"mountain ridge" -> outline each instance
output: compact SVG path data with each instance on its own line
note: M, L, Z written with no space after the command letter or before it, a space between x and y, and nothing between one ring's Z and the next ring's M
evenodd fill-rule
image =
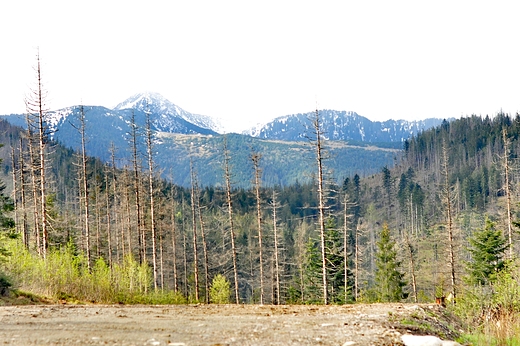
M432 118L412 121L400 120L372 121L352 111L344 111L326 110L319 110L321 125L323 130L324 138L328 140L351 140L365 142L402 142L424 130L434 127L440 124L444 119ZM316 112L308 112L281 116L266 124L259 127L254 127L242 133L264 139L274 139L294 141L303 140L311 134L313 130L309 125L309 119L313 117Z
M79 149L80 141L78 132L80 113L84 111L87 140L87 154L108 162L111 156L110 148L115 147L121 168L130 162L129 139L133 120L138 130L138 145L141 153L147 152L143 134L148 114L150 117L154 139L154 150L157 163L165 176L172 170L177 173L175 182L183 185L188 184L190 158L195 152L201 154L194 159L201 176L201 185L220 184L219 165L223 136L210 128L215 128L219 125L205 117L192 114L175 105L157 93L141 93L133 95L111 109L101 106L74 106L48 112L45 117L51 138L70 148ZM334 159L330 164L336 178L340 179L347 175L358 173L364 175L376 172L385 165L391 165L402 146L403 137L411 135L410 128L419 131L416 125L410 127L408 123L392 121L374 126L372 122L354 112L324 110L320 112L326 141L337 141L329 146ZM237 173L242 185L248 185L251 179L249 169L251 149L256 148L265 157L265 177L269 184L285 185L312 178L312 170L307 162L313 162L311 157L307 160L302 157L312 151L308 146L308 135L312 135L312 127L307 118L312 112L296 116L292 115L280 117L265 128L271 131L258 132L257 136L230 133L226 135L237 162ZM11 115L2 117L16 125L25 126L25 115ZM360 144L356 147L346 146L346 142ZM372 144L376 149L366 147ZM396 131L404 129L409 132Z

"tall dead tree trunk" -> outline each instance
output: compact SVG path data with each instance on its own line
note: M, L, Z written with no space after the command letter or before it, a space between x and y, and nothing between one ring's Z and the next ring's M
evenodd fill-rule
M443 189L446 217L446 224L448 240L448 260L452 290L451 291L454 301L456 297L456 271L455 248L455 242L453 222L453 215L451 189L449 178L449 165L448 150L446 140L443 141L442 154L443 160L442 169L444 180L444 185Z
M113 250L112 245L112 222L110 204L111 206L110 199L110 190L108 172L108 166L105 169L105 198L106 210L105 208L106 216L106 229L107 233L108 259L108 263L111 268L113 263L113 258L112 254Z
M195 299L198 303L199 299L199 280L198 275L199 277L198 264L198 255L197 232L197 216L195 202L195 180L192 160L190 158L190 164L191 186L191 200L192 222L193 243L194 263L194 273L195 295Z
M279 253L278 244L278 240L277 217L277 196L275 191L273 188L272 205L273 226L274 248L274 270L276 293L276 304L279 305L281 300L280 297L281 293L280 286L281 288L280 279Z
M414 302L417 303L418 301L417 283L416 280L416 269L415 258L414 253L415 255L415 250L409 236L406 236L405 241L405 245L407 249L409 260L410 269L410 273L412 281L412 289L414 298Z
M131 157L133 172L133 176L135 199L134 209L136 220L136 229L138 237L140 263L146 263L146 237L142 227L141 202L141 194L140 167L140 163L138 151L138 139L137 126L135 118L135 114L132 110L130 124L130 133Z
M122 242L127 241L128 252L127 253L131 258L133 253L132 244L132 236L131 227L132 229L131 220L131 206L130 196L131 192L129 190L130 179L128 170L123 168L123 183L122 181L123 189L124 205L126 217L126 228L123 222L121 230ZM125 228L126 230L126 240L125 237Z
M349 214L348 211L351 204L349 200L349 196L345 192L343 202L343 251L344 273L344 301L347 302L348 298L348 281L349 259L349 255L348 251L349 249L348 245L349 241L349 219L352 215Z
M31 89L30 94L25 100L28 117L30 117L34 120L28 121L28 128L32 127L36 127L36 139L38 146L38 157L39 155L38 166L32 166L38 172L39 184L39 189L40 211L34 215L39 217L36 222L41 225L41 243L38 248L40 253L44 259L46 258L48 243L48 226L47 213L46 168L47 129L46 126L46 117L48 110L45 104L46 92L44 91L41 72L41 64L39 52L37 54L37 64L35 69L37 82L35 88ZM30 140L34 137L31 132ZM39 240L39 231L38 238Z
M39 185L37 173L38 171L37 162L34 145L35 137L33 129L35 127L34 120L29 113L26 113L27 131L27 140L29 159L30 182L32 199L32 219L35 243L36 250L39 256L42 256L41 241L41 235L39 211Z
M173 181L172 180L171 197L171 229L172 251L172 259L173 279L174 291L178 293L178 277L177 264L177 260L176 227L176 212L175 193Z
M151 227L152 249L152 259L153 269L154 285L154 289L157 293L158 287L158 279L157 258L156 231L155 208L155 203L153 182L154 178L154 170L153 147L153 142L151 126L150 113L146 111L146 138L147 150L149 173L149 187L150 209Z
M506 207L507 217L508 233L507 237L508 241L508 255L509 259L513 259L513 254L514 250L513 243L513 224L511 206L511 196L510 173L510 162L509 164L510 147L511 145L510 140L507 135L507 130L504 126L502 133L503 137L504 153L503 161L504 175L504 189L506 197Z
M322 135L319 111L316 109L313 121L313 128L316 136L314 144L315 148L318 173L317 187L318 199L318 208L320 239L322 270L323 298L323 302L326 306L328 303L328 291L327 268L326 256L325 239L325 204L324 181L323 158Z
M197 199L196 200L196 205L198 213L201 236L203 248L204 264L205 286L205 300L208 305L210 302L210 287L208 250L206 238L205 224L202 212L202 207L200 203L200 192L199 188L198 181L195 174L195 187Z
M360 231L359 226L359 222L355 230L354 239L354 298L357 302L359 295L359 274L360 260L359 237L359 233Z
M263 261L262 228L262 214L261 205L260 186L260 182L261 170L259 164L261 157L261 155L257 153L253 153L251 157L253 163L254 173L254 185L256 201L257 217L258 236L259 256L260 283L260 304L264 304L264 274Z
M25 245L28 250L30 246L30 233L28 225L27 205L26 194L25 168L24 154L23 149L23 141L20 136L19 160L20 172L20 202L22 210L22 232L24 235Z
M22 236L22 240L24 245L27 243L26 238L26 234L20 231L19 226L20 222L18 217L19 213L19 207L18 198L19 194L18 179L18 172L19 170L17 166L17 161L15 155L15 147L13 143L11 143L11 149L12 179L13 189L12 193L12 197L14 208L14 217L15 229L16 233L20 233Z
M116 251L116 256L119 261L125 256L125 244L123 220L123 208L120 195L118 193L116 169L115 156L116 149L114 143L112 142L110 147L111 165L111 178L112 196L111 213L113 213L115 223L114 228L116 232L116 239L118 238L117 235L118 229L121 229L120 241L115 240L117 244ZM120 247L122 257L120 257L120 253L119 251ZM120 208L118 213L117 205Z
M228 138L224 137L224 170L226 190L226 199L228 210L229 228L230 232L231 244L234 278L234 283L235 303L239 305L239 289L238 276L237 259L237 255L235 243L235 237L233 217L233 211L231 195L231 182L230 163L229 152L227 146L227 139Z
M84 224L84 228L86 251L88 269L90 270L92 263L91 255L90 222L89 189L87 170L86 138L86 122L84 109L83 105L80 106L79 121L79 126L71 125L79 132L81 140L81 149L80 178L82 195L84 215L83 214Z

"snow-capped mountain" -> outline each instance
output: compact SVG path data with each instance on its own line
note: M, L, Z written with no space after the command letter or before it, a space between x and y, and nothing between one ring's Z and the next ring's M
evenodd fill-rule
M153 121L155 127L160 131L173 133L178 132L174 119L180 118L190 123L198 126L202 128L209 129L218 133L222 132L222 125L215 119L208 116L190 113L184 110L171 102L158 93L150 92L136 94L117 105L114 110L134 109L143 112L149 112L158 115Z
M374 122L354 112L348 111L320 110L319 113L324 139L331 140L349 140L367 142L401 142L407 139L421 131L439 125L443 120L435 118L417 121L395 120L390 120L382 122ZM264 125L257 126L243 133L245 134L264 139L271 139L291 141L300 141L313 136L312 120L315 116L315 112L309 112L290 115L279 117Z

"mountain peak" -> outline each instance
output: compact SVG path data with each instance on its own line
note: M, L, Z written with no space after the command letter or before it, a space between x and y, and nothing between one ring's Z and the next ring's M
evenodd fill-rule
M174 118L179 118L202 128L208 129L217 133L222 131L222 126L216 120L204 115L193 114L184 110L170 101L160 94L156 92L148 92L138 93L130 97L116 106L114 110L132 109L154 113L159 115L159 119L156 119L155 124L158 130L167 130L164 132L171 132L170 127L171 123Z
M160 94L156 92L151 92L147 91L147 92L138 93L128 98L124 101L118 104L113 110L132 109L140 109L146 105L155 108L158 106L162 108L172 103Z

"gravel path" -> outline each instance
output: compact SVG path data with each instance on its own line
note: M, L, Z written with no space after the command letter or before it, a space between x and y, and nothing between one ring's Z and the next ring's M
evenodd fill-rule
M0 307L0 344L27 345L225 345L400 345L402 334L426 334L417 327L423 322L442 320L443 308L433 305L387 304L356 304L339 306L192 305L168 306L43 305ZM447 338L452 327L440 337ZM403 326L402 321L412 322Z

